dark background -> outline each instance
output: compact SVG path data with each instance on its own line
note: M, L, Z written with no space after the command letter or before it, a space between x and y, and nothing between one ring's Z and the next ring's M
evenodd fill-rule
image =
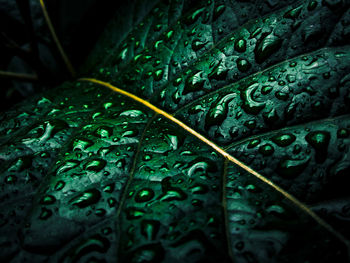
M38 76L38 81L33 82L21 81L0 77L0 112L5 111L15 104L34 94L56 86L71 77L64 63L52 38L43 15L39 0L0 0L0 71L35 74ZM129 5L134 4L134 0L123 1L97 0L46 0L45 4L54 27L64 49L76 70L83 64L105 26L112 17L119 13L121 17L126 16L125 11Z

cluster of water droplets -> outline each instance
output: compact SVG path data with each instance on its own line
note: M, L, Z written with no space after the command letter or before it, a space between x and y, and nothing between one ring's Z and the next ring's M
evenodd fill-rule
M179 129L175 125L160 117L152 122L146 132L135 167L134 177L127 191L128 195L122 213L120 224L122 232L121 237L121 250L125 253L123 257L135 260L139 258L154 262L167 261L174 261L182 259L195 261L206 258L214 258L213 251L221 251L218 257L224 259L224 248L217 245L223 240L222 232L216 227L223 223L220 205L221 193L220 185L222 170L222 159L208 147Z
M349 94L347 77L348 71L349 51L345 52L335 49L324 49L305 56L298 57L257 74L194 101L177 112L176 116L192 127L196 127L198 131L220 144L227 144L257 133L290 125L326 117L348 113L347 103Z
M349 115L335 119L287 128L242 141L229 148L228 152L235 156L297 197L307 203L317 203L316 208L325 217L333 221L337 220L338 226L344 226L349 215L345 199L342 202L342 197L347 195L347 188L342 186L348 182L346 174L350 168L348 155L349 149L350 128ZM262 183L234 165L228 164L226 183L227 215L230 243L235 257L240 262L249 262L263 258L267 259L274 258L278 259L291 256L298 257L302 251L303 243L312 242L314 251L310 253L309 260L319 260L316 250L323 248L336 255L340 255L345 252L343 246L334 241L332 236L322 230L317 230L318 240L313 236L307 236L302 240L296 237L302 233L310 232L310 228L318 229L316 224L292 211L291 206L275 192L267 191ZM332 208L324 201L338 197L338 204ZM299 251L283 251L282 246L295 247ZM299 222L294 227L292 222ZM335 214L341 215L340 219Z

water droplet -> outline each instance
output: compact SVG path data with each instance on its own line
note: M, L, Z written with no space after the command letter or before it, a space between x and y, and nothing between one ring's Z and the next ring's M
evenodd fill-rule
M96 120L98 117L102 115L102 113L101 112L97 112L93 114L92 119Z
M139 130L137 129L131 129L129 130L128 130L124 132L123 133L121 136L122 137L134 137L138 135L139 134Z
M205 80L203 77L203 71L199 71L187 78L183 92L183 94L187 94L191 92L200 90L203 88Z
M285 111L285 116L287 120L288 120L292 119L295 113L298 103L299 102L293 101L287 106L287 107Z
M272 205L268 207L267 206L266 211L267 213L272 214L270 213L277 214L283 214L285 212L284 208L278 205Z
M259 152L265 156L268 156L273 154L274 150L273 146L270 144L265 144L259 147Z
M89 171L99 172L100 171L105 167L106 163L106 161L102 159L95 159L90 161L85 165L85 167L84 168Z
M132 117L132 118L139 117L145 114L142 111L138 110L128 110L126 111L125 111L119 114L119 116Z
M261 140L259 139L252 139L254 140L250 140L247 146L248 150L249 149L253 148L260 144Z
M162 43L163 45L163 40L159 40L155 42L154 46L154 50L158 50L158 48L159 48Z
M160 226L160 222L155 220L142 220L141 225L141 234L144 236L149 240L154 240L159 230Z
M85 150L89 147L93 145L93 142L90 140L83 138L76 138L73 142L72 148L73 146L73 151L80 150Z
M159 263L164 261L165 254L164 249L161 244L162 243L152 243L150 244L144 245L140 247L139 247L132 252L132 257L130 257L126 260L122 260L122 262L150 262Z
M213 21L214 21L224 12L226 7L224 6L226 5L220 5L216 7L214 11L213 17Z
M145 64L145 63L149 62L152 58L153 57L149 55L145 55L141 57L141 62ZM129 80L134 81L132 79Z
M265 102L259 102L253 99L256 91L259 86L259 84L255 83L250 86L243 92L241 92L241 97L243 101L243 105L242 106L245 112L249 114L258 114L265 106Z
M127 56L128 48L127 47L125 48L119 53L118 58L119 61L124 60L125 60Z
M258 36L262 31L261 27L258 27L251 33L250 38L254 38Z
M289 83L294 83L296 79L296 76L291 74L287 74L286 78Z
M194 23L205 9L205 7L198 9L192 13L192 14L188 16L186 20L185 20L187 24L191 24Z
M207 186L202 184L197 184L192 187L190 189L193 194L204 194L208 192L209 190Z
M270 93L273 89L273 87L269 86L263 86L261 90L261 93L264 95L266 95Z
M135 201L140 203L142 202L146 202L151 200L154 196L154 191L152 189L148 188L144 188L137 192L137 193L135 197Z
M226 95L222 98L218 98L216 102L212 104L206 116L205 123L206 129L211 126L214 125L220 125L222 122L227 116L228 110L228 106L229 102L233 100L237 95L236 93L231 93L233 94L228 94Z
M77 196L73 198L69 201L71 205L75 205L79 207L80 208L84 208L93 204L97 203L101 197L101 196L100 192L96 189L89 189L91 190L87 190Z
M211 160L207 158L203 158L199 157L192 161L188 164L188 171L187 173L190 178L196 177L198 172L201 175L207 175L208 172L216 172L217 170L217 164Z
M306 135L305 139L316 151L316 161L319 162L323 162L327 157L327 152L330 139L330 133L325 131L313 131Z
M308 6L308 10L310 11L314 10L317 6L317 1L310 1Z
M110 184L108 185L103 188L103 191L108 193L112 193L114 190L115 185L114 184Z
M288 178L294 178L300 175L302 171L306 168L310 159L311 158L307 158L303 159L294 159L296 160L290 159L285 159L283 160L279 163L277 172L282 176Z
M183 78L180 77L176 78L173 82L173 84L176 88L180 83L181 85L182 80L182 79Z
M285 101L289 98L289 94L287 92L283 91L277 91L275 94L276 98L279 98L277 99Z
M51 204L55 203L56 199L54 196L50 195L48 195L44 196L40 201L40 204L45 205L51 205Z
M268 34L263 34L263 36L258 41L256 45L256 47L254 51L255 52L255 56L257 63L261 63L263 62L281 47L282 43L282 39L281 39L272 33Z
M273 124L275 122L279 119L279 117L276 112L276 110L277 109L273 108L272 109L263 113L263 117L265 122L269 124Z
M159 24L155 25L153 29L155 30L153 31L157 31L156 32L161 30L162 26L162 24Z
M197 51L203 48L207 43L208 42L204 42L198 39L194 39L192 42L192 49L195 51Z
M237 52L245 52L246 50L246 40L242 39L237 39L235 42L235 43L234 47Z
M163 76L163 70L161 69L157 70L153 73L154 80L155 79L157 81L161 80Z
M342 128L338 130L337 133L337 137L340 138L345 138L349 137L349 133L350 134L348 130L349 129Z
M86 258L90 263L90 261L95 262L100 262L99 260L95 260L95 258L93 257L87 257L90 253L94 254L99 253L106 253L110 247L110 243L108 239L103 237L98 234L96 234L89 237L90 238L83 239L81 243L78 243L78 245L69 250L69 254L67 254L66 258L61 262L80 262L85 261Z
M60 180L60 181L57 182L54 188L56 191L59 191L63 189L65 185L65 182Z
M284 14L285 19L286 18L295 19L300 15L303 5L301 5L288 11Z
M163 193L160 197L160 201L171 201L176 200L180 201L181 200L185 200L187 197L186 193L181 190L182 189L176 188L172 188L174 189L169 189L164 191L164 195Z
M102 126L98 127L95 131L95 135L101 138L106 138L110 137L113 133L113 127L105 126Z
M112 106L113 106L113 103L109 102L104 103L103 105L106 110Z
M107 202L110 208L111 207L112 208L113 206L114 208L117 202L116 199L112 198L109 198L108 197Z
M272 141L276 144L281 147L285 147L288 146L293 143L296 139L296 137L292 134L286 133L288 134L283 134L277 135L272 138Z
M210 73L208 74L208 78L212 80L213 79L220 80L224 80L226 77L228 72L228 68L225 67L223 62L220 61L220 62L215 65L212 69Z
M244 125L250 129L254 129L256 126L256 121L254 120L246 120L248 121L244 122Z
M126 209L127 218L128 220L132 220L140 218L144 215L145 212L141 209L136 208L132 207L130 207Z
M100 217L104 216L106 214L106 210L101 208L95 210L95 214Z
M245 72L249 70L251 67L251 65L249 61L245 59L239 58L238 58L236 62L237 63L237 67L241 72Z
M42 208L39 218L42 220L45 220L52 216L52 211L48 209L44 208Z
M57 170L56 173L57 175L63 173L64 173L78 166L79 164L79 162L75 160L68 160L62 164Z
M172 35L173 37L174 32L175 31L171 30L169 32L168 31L166 35L168 40L171 39Z
M142 159L144 161L148 161L152 159L152 156L149 154L145 154Z
M12 184L16 182L17 181L17 177L14 175L8 175L7 177L6 175L5 182L8 184Z
M142 56L142 54L139 54L134 57L134 61L137 62Z
M196 207L203 207L203 201L202 201L198 199L193 199L191 202L192 205Z

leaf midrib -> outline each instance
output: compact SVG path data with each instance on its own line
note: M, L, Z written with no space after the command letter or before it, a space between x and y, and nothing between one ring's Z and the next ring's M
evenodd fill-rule
M312 209L285 190L274 183L270 180L259 173L234 157L227 152L222 148L218 146L214 143L179 120L172 115L159 108L147 101L129 92L114 86L107 82L91 78L81 78L80 81L82 81L97 84L106 87L115 92L125 96L147 107L155 112L155 113L163 116L170 121L176 124L207 145L223 156L226 161L229 161L239 166L243 169L257 178L265 184L267 184L286 198L301 210L307 214L315 220L320 225L331 233L341 241L350 249L350 242L342 234L337 231L329 224L316 214ZM123 205L122 203L119 205Z

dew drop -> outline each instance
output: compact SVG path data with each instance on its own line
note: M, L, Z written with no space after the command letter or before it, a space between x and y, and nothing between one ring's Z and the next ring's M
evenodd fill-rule
M233 100L237 95L236 93L231 93L233 94L228 94L226 95L222 98L217 99L217 102L213 103L210 108L206 116L205 123L206 128L207 128L214 125L220 125L222 122L227 116L228 110L228 106L229 102Z
M269 156L273 154L274 150L273 146L270 144L266 144L259 147L259 152L265 156Z
M306 158L304 159L285 159L283 160L279 163L277 172L282 176L288 178L294 178L300 175L302 171L306 168L310 159L311 158Z
M91 190L87 190L75 197L70 200L69 202L71 205L75 205L79 207L80 208L84 208L93 204L97 203L101 197L101 196L100 192L96 189L89 189Z
M234 47L237 52L241 52L241 53L246 51L246 40L242 39L237 39L235 42L235 43Z
M253 148L260 144L261 140L259 139L254 139L250 141L249 142L247 146L248 150L249 149Z
M40 204L45 205L49 205L54 204L56 200L54 196L50 195L48 195L44 196L40 201Z
M152 189L148 188L144 188L137 192L137 194L135 196L135 201L139 203L150 201L154 196L154 193Z
M183 92L183 94L187 94L194 91L198 91L202 89L204 85L205 80L203 77L203 71L198 71L191 76L187 78Z
M239 71L244 72L248 71L251 67L251 65L249 61L245 59L239 58L238 60L237 58L236 64L237 62L237 67Z
M345 138L349 137L349 133L350 134L348 129L342 128L338 130L337 133L337 137L340 138Z
M305 140L315 149L316 153L316 161L319 162L323 162L327 157L327 152L330 139L330 133L325 131L313 131L306 135Z
M141 234L144 236L149 240L154 240L159 230L160 226L160 222L155 220L142 220L141 225Z
M255 83L247 88L244 92L241 92L241 97L243 101L243 105L242 106L245 112L249 114L253 114L255 115L259 113L265 106L265 102L259 102L253 99L254 97L254 95L259 85L260 84Z
M289 134L283 134L277 135L272 138L272 141L276 144L281 147L285 147L288 146L293 143L296 139L296 138L293 134Z
M42 210L39 216L39 217L41 220L45 220L52 216L52 211L48 209L44 208L42 208Z
M90 161L85 165L85 167L84 168L89 171L99 172L100 171L105 167L106 163L106 161L102 159L95 159Z
M261 63L263 62L274 53L278 51L282 44L282 39L276 36L272 33L265 35L257 42L257 44L255 50L254 50L257 63Z
M157 70L153 73L154 80L155 79L157 81L161 80L163 76L163 70L161 69Z
M204 42L198 39L194 39L192 42L192 46L191 44L193 50L196 51L197 51L201 49L205 46L207 42Z

